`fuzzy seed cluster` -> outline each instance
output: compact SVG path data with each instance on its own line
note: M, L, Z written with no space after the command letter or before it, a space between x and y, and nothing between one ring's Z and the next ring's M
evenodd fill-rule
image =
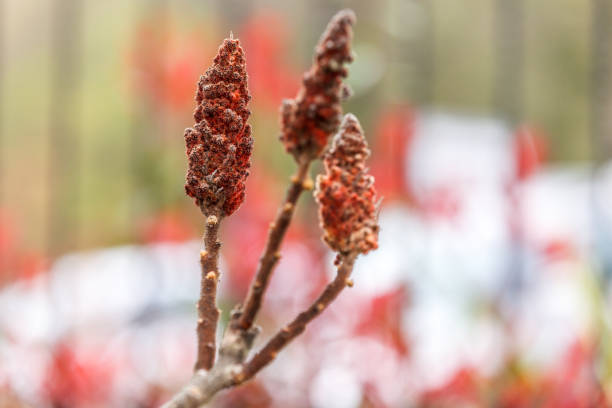
M250 115L248 104L250 97L248 89L245 56L238 40L226 39L220 47L211 67L200 78L196 95L196 108L194 113L195 125L191 128L186 129L184 135L189 166L186 177L185 189L187 194L192 197L205 215L214 215L228 216L238 209L245 197L245 182L249 172L253 142L250 125L246 122Z
M344 117L339 131L334 137L331 147L324 157L325 173L318 176L316 186L315 197L319 205L319 216L321 225L324 231L323 240L334 250L343 254L352 253L366 253L378 247L377 194L373 184L375 179L367 173L366 160L370 154L362 129L356 117L350 113Z
M352 62L353 58L351 50L352 32L352 26L357 18L351 10L343 10L336 14L328 25L315 50L315 57L312 67L304 75L301 87L295 99L284 100L281 109L281 122L282 132L280 138L288 152L296 158L303 156L312 159L319 157L325 148L331 135L336 132L342 116L341 101L349 96L350 92L348 87L341 81L349 74L343 64Z

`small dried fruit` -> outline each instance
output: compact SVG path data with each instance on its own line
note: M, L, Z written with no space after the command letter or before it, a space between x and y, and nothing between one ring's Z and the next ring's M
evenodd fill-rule
M339 132L335 135L332 146L324 158L325 173L317 177L317 184L315 194L316 199L319 204L319 216L321 225L324 230L324 241L334 250L344 254L350 252L365 253L378 247L377 205L378 201L377 194L373 184L375 179L368 174L365 162L370 154L362 129L356 117L348 113L344 118Z
M225 39L212 65L200 79L196 95L195 126L185 130L186 153L189 161L185 187L186 193L192 197L205 215L229 216L244 202L245 190L245 182L249 172L253 141L251 134L251 128L247 121L250 115L247 105L251 97L248 92L245 56L238 39Z
M351 49L352 26L357 18L351 10L342 10L333 17L322 36L315 50L315 57L312 67L304 75L301 87L295 99L284 100L281 109L281 120L282 132L280 138L286 149L290 153L297 159L303 155L308 159L313 159L320 156L327 144L330 136L337 130L342 115L341 100L351 93L341 80L348 75L344 64L353 61Z

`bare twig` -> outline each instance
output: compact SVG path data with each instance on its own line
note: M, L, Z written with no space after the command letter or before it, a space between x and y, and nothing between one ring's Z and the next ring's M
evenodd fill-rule
M342 110L339 102L350 94L342 81L347 74L344 64L353 60L350 48L355 17L351 10L343 10L333 17L317 46L312 68L304 75L302 87L295 99L284 101L281 117L282 127L281 141L296 160L298 167L276 216L270 227L264 251L242 307L238 306L232 314L219 349L219 357L215 363L215 335L219 314L215 301L219 272L217 267L220 244L217 240L218 222L221 216L227 216L236 210L244 198L244 186L252 144L250 128L238 126L248 119L246 79L243 53L236 40L226 40L221 48L212 68L201 78L196 99L198 106L194 115L196 126L185 131L190 167L187 177L186 192L197 201L208 218L205 239L206 250L201 252L202 280L200 300L198 304L198 358L192 380L162 408L190 408L203 406L221 389L235 386L249 379L274 359L277 353L306 328L307 324L320 314L338 295L344 287L351 284L349 277L358 251L342 251L336 278L328 285L316 301L276 335L248 363L244 363L259 329L254 324L272 273L280 258L279 250L294 213L296 204L302 192L313 188L313 182L308 175L312 161L320 157L331 135L337 130ZM235 86L233 77L243 78L238 89L239 103L227 96L226 88ZM217 111L228 104L232 105L235 115ZM225 65L231 66L235 72L226 69ZM224 103L216 102L220 97Z
M198 339L197 354L197 360L195 366L195 370L210 370L214 363L216 349L215 344L216 332L219 315L219 310L216 305L216 298L217 284L219 276L218 265L219 251L221 244L217 239L220 220L216 215L209 215L206 221L206 229L204 237L205 251L201 251L200 255L201 269L201 290L199 300L197 304L198 316L197 335Z
M342 257L335 279L329 283L320 295L306 310L302 312L288 325L271 338L265 346L249 361L245 363L244 368L239 378L241 383L251 378L264 367L274 360L279 351L304 331L308 323L321 314L346 286L352 286L352 282L349 278L353 268L354 262L358 253L354 252Z
M342 257L335 279L327 285L321 294L305 311L301 313L288 325L271 338L265 346L247 363L243 363L259 330L255 327L245 330L230 325L226 331L220 349L220 358L211 371L197 370L189 383L161 408L197 408L208 402L221 390L238 385L250 379L259 371L274 360L279 351L305 330L306 326L326 309L346 286L353 286L350 277L357 253L351 253ZM240 312L235 311L231 321L238 321Z
M301 193L305 190L313 189L313 182L308 177L308 172L312 160L303 156L298 161L298 168L295 175L291 178L291 183L287 190L286 197L278 211L275 219L271 224L264 252L260 259L258 269L249 289L239 321L239 326L243 329L249 329L253 324L262 303L263 297L273 270L275 266L280 258L279 250L286 232L291 221L297 201Z

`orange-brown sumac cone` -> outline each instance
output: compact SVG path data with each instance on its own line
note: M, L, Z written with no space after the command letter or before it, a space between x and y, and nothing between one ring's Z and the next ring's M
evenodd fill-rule
M319 206L319 216L321 225L324 230L323 240L334 250L341 254L356 253L365 253L378 247L378 238L377 209L378 197L373 184L374 180L373 176L367 174L366 161L370 154L362 129L356 117L351 114L346 114L343 120L339 132L335 135L331 147L324 157L325 173L317 177L315 196Z
M194 114L195 126L185 130L186 151L189 163L185 187L187 194L192 197L205 215L229 216L242 204L245 194L245 182L249 172L253 142L250 125L246 123L251 113L247 107L250 97L247 86L247 76L244 52L239 44L239 40L225 39L212 65L199 80L196 96L197 105Z
M304 156L310 160L318 157L322 153L328 142L329 137L337 130L342 114L341 101L351 93L342 81L347 75L347 71L343 64L353 61L351 49L352 34L352 26L355 22L356 18L352 10L342 10L333 17L322 36L315 50L315 55L312 67L304 75L301 87L295 99L284 100L281 110L281 120L282 132L280 138L288 152L292 154L296 159Z

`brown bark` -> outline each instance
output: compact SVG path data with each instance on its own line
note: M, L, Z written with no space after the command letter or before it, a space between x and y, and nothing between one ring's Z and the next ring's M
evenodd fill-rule
M216 305L216 294L219 275L218 266L219 251L221 244L217 239L220 221L218 217L214 215L210 215L206 221L206 228L204 237L205 251L201 251L200 255L201 271L201 287L200 296L197 306L198 313L197 336L198 340L197 353L197 360L195 366L195 370L209 370L214 366L215 354L216 332L219 315L219 310Z

